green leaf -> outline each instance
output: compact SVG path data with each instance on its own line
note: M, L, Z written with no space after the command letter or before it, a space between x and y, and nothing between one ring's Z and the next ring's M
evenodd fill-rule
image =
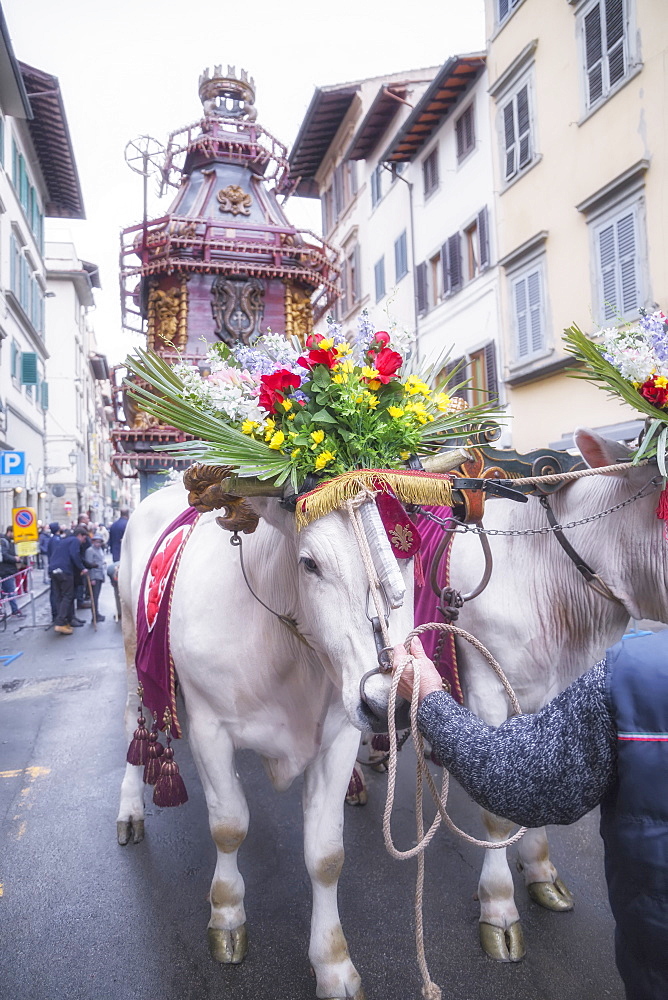
M334 417L324 408L313 413L311 418L314 423L321 423L338 425L339 421Z

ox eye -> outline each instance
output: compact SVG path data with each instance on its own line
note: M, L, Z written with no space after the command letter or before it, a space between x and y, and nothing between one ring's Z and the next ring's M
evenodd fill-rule
M300 560L306 571L310 573L317 573L318 569L316 562L312 558L308 557L302 557Z

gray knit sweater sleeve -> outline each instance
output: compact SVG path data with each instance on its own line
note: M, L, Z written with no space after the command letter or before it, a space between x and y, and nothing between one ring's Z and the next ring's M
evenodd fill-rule
M605 694L606 661L602 660L537 713L511 717L495 730L443 692L435 692L424 698L418 713L419 728L432 747L436 759L446 767L474 800L491 812L528 827L574 822L599 803L614 779L616 768L616 734Z

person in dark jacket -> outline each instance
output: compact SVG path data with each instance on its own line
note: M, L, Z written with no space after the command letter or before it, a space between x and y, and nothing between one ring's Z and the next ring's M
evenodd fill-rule
M86 575L87 571L82 559L82 549L84 541L88 538L87 529L82 525L77 525L71 535L61 540L54 549L50 562L52 578L55 587L57 607L53 630L61 634L72 634L72 626L74 615L75 578Z
M420 676L418 726L431 745L435 758L454 776L473 799L489 811L529 827L572 823L599 803L610 904L616 924L615 940L616 960L629 1000L664 1000L668 995L668 724L668 630L649 635L627 638L611 649L604 658L536 714L511 717L496 729L487 725L442 690L442 679L415 637L409 657L402 645L394 649L394 664L404 666L397 692L410 701L413 688L413 660L419 660Z
M10 606L12 615L16 617L25 617L19 609L16 601L13 596L16 592L15 575L23 566L22 560L17 556L13 538L13 527L9 526L6 530L5 535L0 537L0 578L2 578L1 589L3 593L9 595L7 599Z
M126 508L122 508L118 519L111 524L109 531L109 544L112 560L115 564L120 560L121 548L121 543L127 527L129 515L129 510Z
M84 562L88 569L93 599L94 621L101 622L105 621L105 616L99 613L99 594L105 578L106 561L103 550L103 538L101 534L95 533L92 538L90 546L86 548L83 556Z

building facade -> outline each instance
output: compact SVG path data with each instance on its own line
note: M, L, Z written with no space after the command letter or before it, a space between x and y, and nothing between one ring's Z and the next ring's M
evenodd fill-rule
M94 305L94 288L101 288L97 265L79 259L71 242L46 243L47 304L46 313L49 344L53 343L53 349L46 363L49 399L49 407L46 416L46 465L47 519L66 524L76 521L78 514L87 513L94 522L109 522L113 515L113 504L109 438L111 410L110 374L106 358L97 351L90 313Z
M507 358L506 385L515 419L517 444L524 449L543 443L570 445L577 424L595 426L614 438L633 439L639 428L637 415L582 381L567 379L563 372L569 363L561 341L563 329L576 322L585 333L636 318L639 310L668 302L666 235L668 208L662 190L667 164L663 109L666 86L665 52L668 47L668 20L662 7L651 0L582 0L546 5L533 0L486 0L491 123L496 136L495 164L499 258L504 275L502 298Z

